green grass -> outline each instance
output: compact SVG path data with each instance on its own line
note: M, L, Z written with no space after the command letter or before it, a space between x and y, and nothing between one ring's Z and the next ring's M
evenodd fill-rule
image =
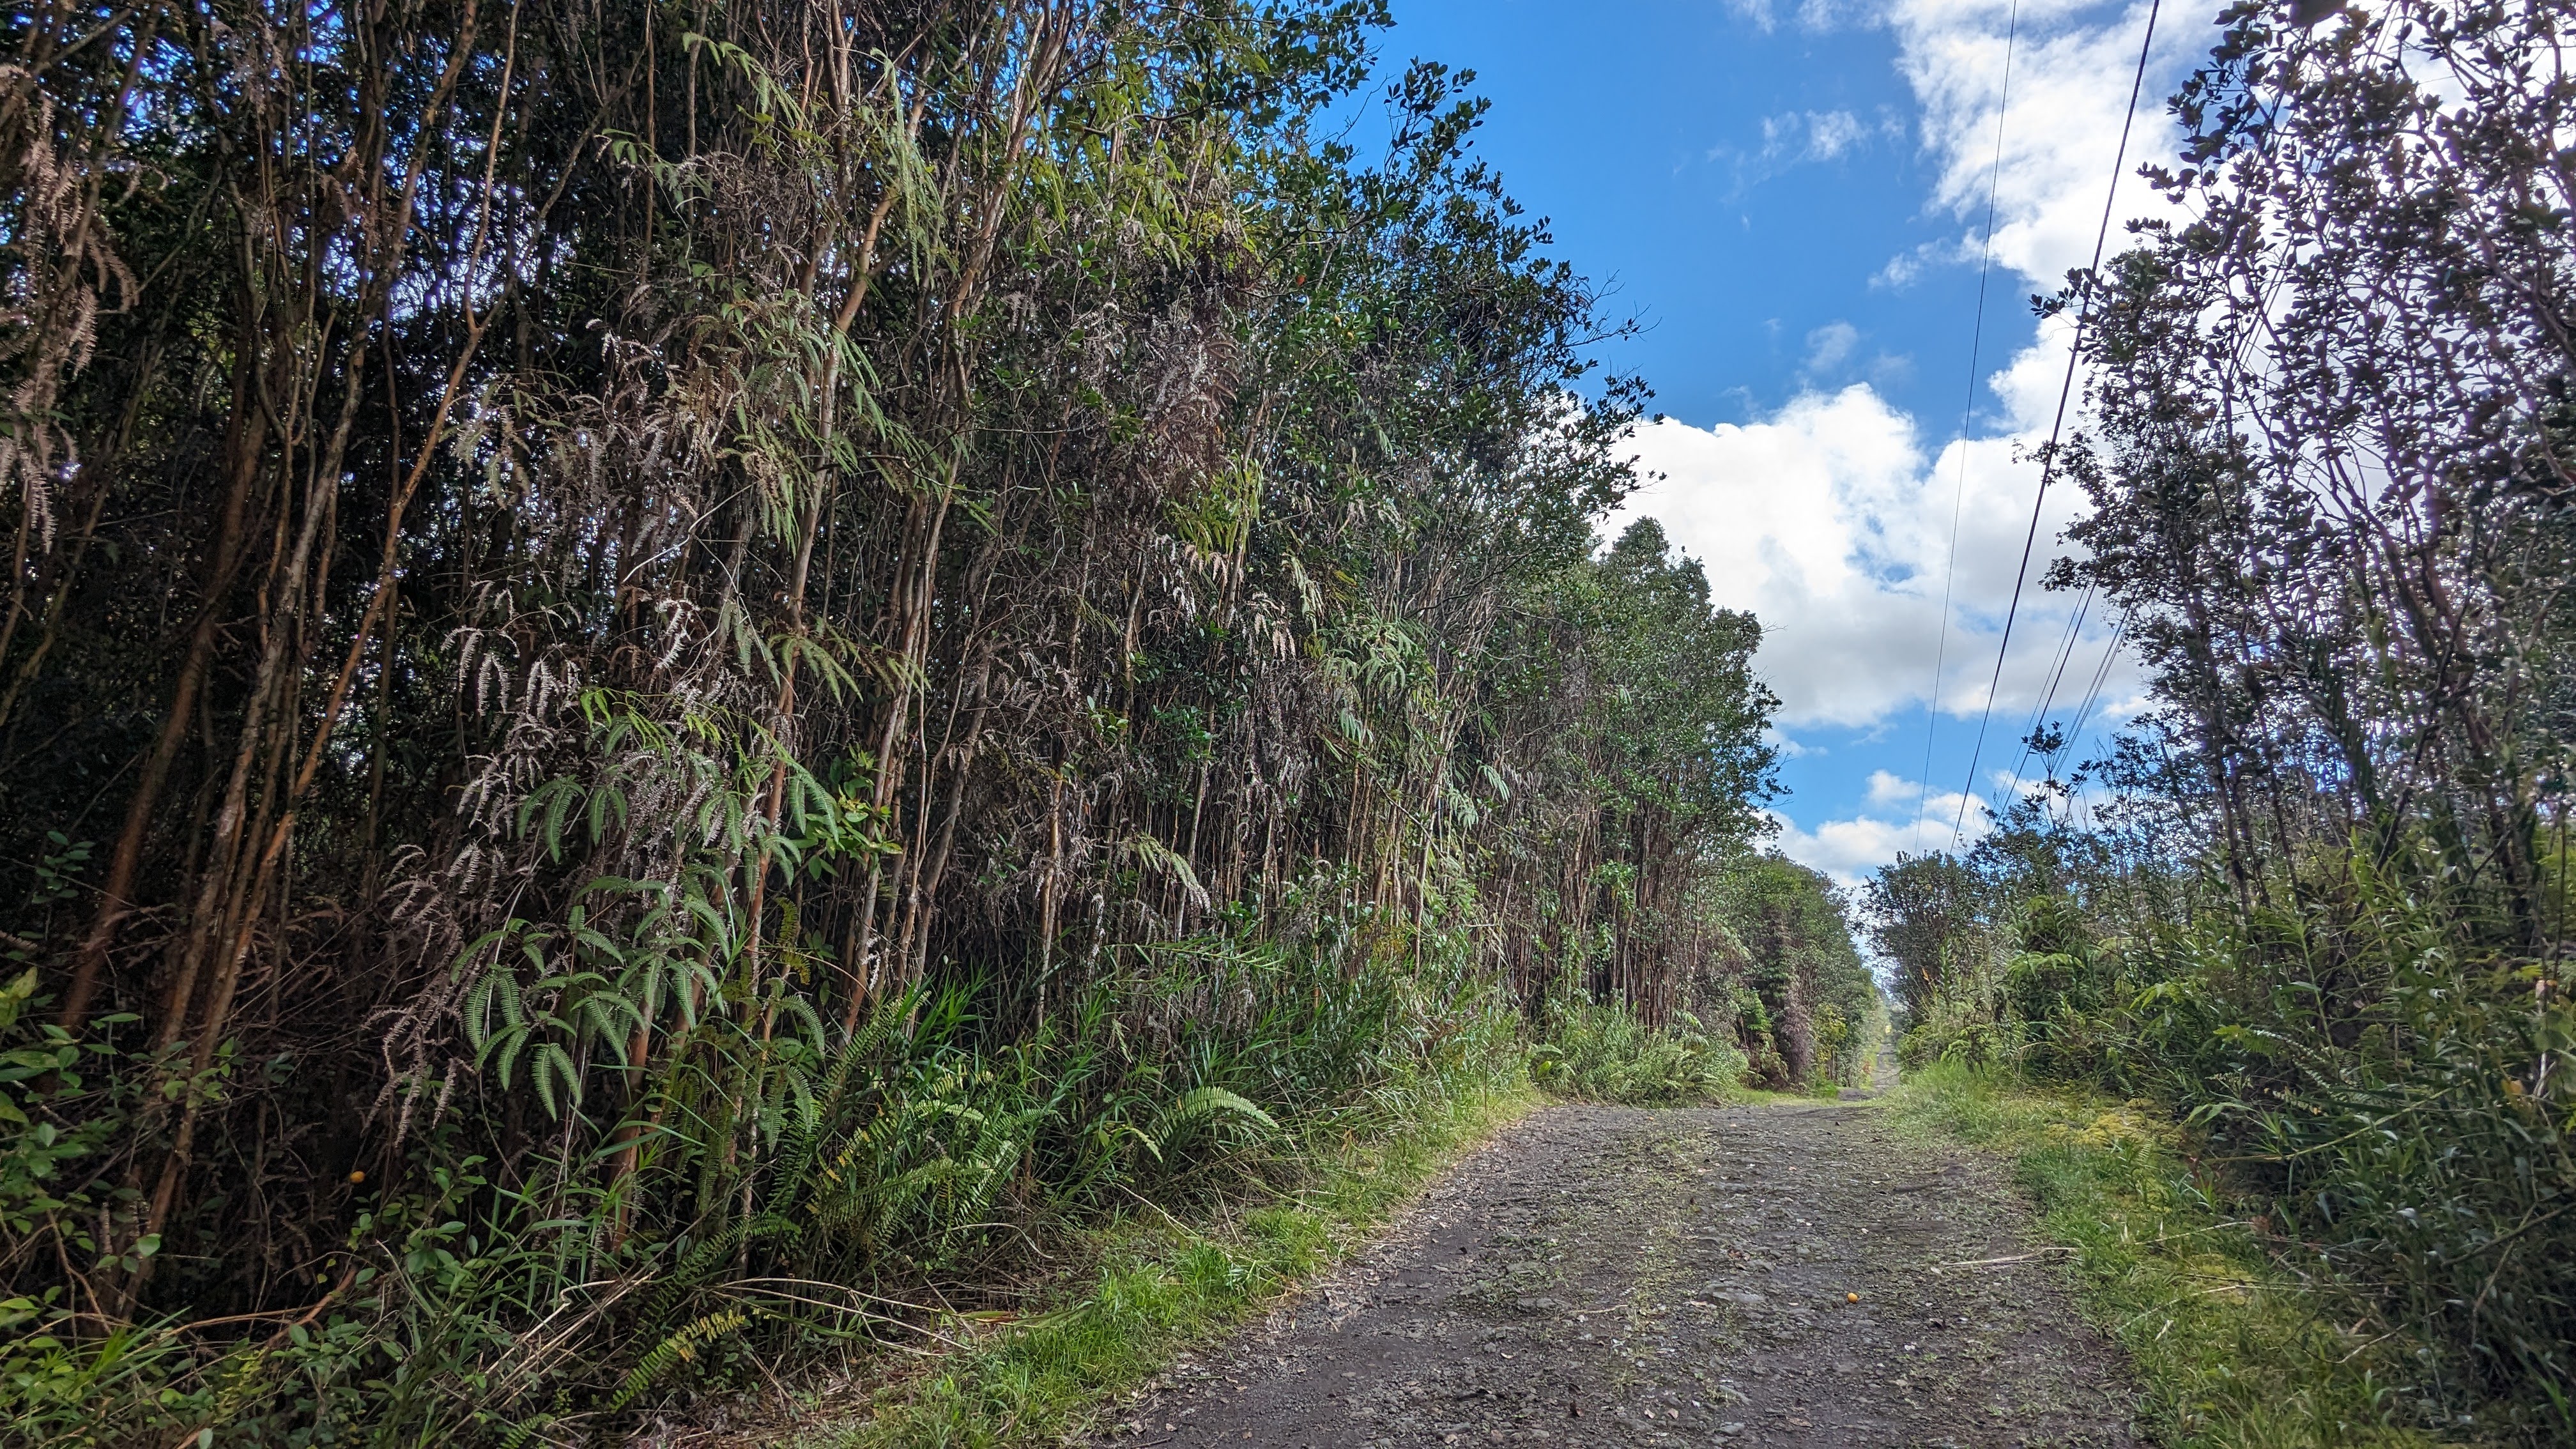
M1709 1035L1691 1015L1682 1012L1669 1028L1644 1026L1625 1006L1576 997L1556 1005L1548 1038L1531 1049L1531 1075L1541 1087L1558 1096L1639 1106L1671 1106L1718 1099L1738 1090L1748 1063L1731 1041Z
M1533 1055L1535 1072L1463 1070L1399 1093L1363 1116L1370 1125L1311 1145L1299 1156L1298 1189L1259 1201L1222 1201L1183 1220L1148 1204L1089 1237L1032 1312L1009 1322L966 1317L942 1326L954 1344L880 1386L856 1410L802 1404L792 1441L808 1449L892 1449L896 1446L1002 1446L1059 1442L1117 1420L1119 1402L1185 1351L1221 1337L1360 1245L1463 1153L1545 1100L1531 1075L1546 1081L1551 1096L1657 1104L1762 1097L1741 1088L1742 1056L1685 1025L1683 1032L1648 1031L1617 1008L1590 1008Z
M2196 1169L2174 1124L2150 1104L2117 1102L1943 1063L1913 1075L1887 1102L1897 1122L1917 1133L1946 1135L2011 1159L2018 1182L2035 1197L2043 1233L2074 1250L2072 1274L2084 1307L2132 1356L2143 1386L2142 1421L2157 1442L2178 1449L2338 1449L2342 1446L2429 1446L2442 1441L2393 1420L2406 1404L2389 1371L2404 1344L2350 1335L2331 1318L2332 1302L2269 1260L2254 1232L2227 1213L2225 1195Z
M967 1343L878 1394L860 1415L798 1436L805 1449L889 1449L896 1446L992 1446L1053 1442L1114 1419L1116 1402L1187 1349L1215 1338L1358 1246L1452 1161L1541 1100L1524 1086L1436 1097L1414 1117L1381 1133L1348 1136L1313 1153L1305 1187L1263 1203L1222 1205L1188 1223L1148 1208L1095 1236L1087 1270L1068 1270L1047 1309Z

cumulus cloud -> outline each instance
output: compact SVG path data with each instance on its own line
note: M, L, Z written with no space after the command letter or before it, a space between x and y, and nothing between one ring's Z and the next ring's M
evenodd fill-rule
M1899 384L1911 375L1911 357L1876 351L1864 358L1861 354L1865 333L1848 321L1836 320L1808 331L1798 377L1801 387L1810 390L1826 389L1854 379L1864 379L1880 387Z
M2026 454L2050 432L2071 344L2071 319L2056 318L2003 360L1989 379L1994 402L1970 438L1938 442L1866 382L1832 386L1857 353L1861 331L1840 320L1809 333L1802 377L1808 390L1768 416L1702 430L1668 419L1638 430L1641 469L1657 475L1626 510L1662 519L1676 543L1703 561L1720 602L1754 611L1766 629L1758 666L1783 700L1781 727L1869 726L1923 703L1954 719L1994 707L1988 744L2007 753L2046 689L2074 601L2025 588L2000 679L1994 663L2039 480ZM1961 229L1888 260L1872 285L1899 288L1934 268L1979 264L1990 182L1994 206L1993 263L2006 287L2052 292L2093 253L2149 1L2022 0L1960 0L1887 0L1867 15L1890 32L1918 112L1919 141L1938 166L1929 206ZM1916 840L1944 845L1963 804L1969 833L1984 829L1984 799L1933 795L1882 769L1860 814L1805 827L1780 816L1780 847L1848 885ZM1832 159L1870 141L1874 130L1849 113L1795 111L1766 120L1758 166ZM2170 23L2161 29L2123 171L2167 149L2160 100L2207 39L2197 26ZM2055 488L2041 512L2034 576L2083 501L2075 488ZM2162 205L2149 189L2127 176L2112 215L2112 248L2120 246L2122 222ZM2069 672L2088 679L2113 621L2096 617L2081 632ZM1852 16L1838 0L1808 0L1795 11L1801 25L1821 29ZM2111 713L2135 707L2137 678L2125 660L2110 674ZM1767 30L1781 17L1769 0L1730 0L1736 10ZM2004 65L2008 27L2014 27L2008 108ZM2024 787L2007 772L1996 784L2005 795Z
M1990 184L1996 208L1994 262L2037 286L2055 290L2067 269L2088 263L2097 234L2149 9L2146 0L2110 5L2051 0L2019 6L2017 27L2009 0L1894 0L1883 14L1899 48L1898 68L1920 106L1920 140L1941 166L1931 203L1969 225L1982 226ZM2207 42L2206 33L2172 12L2161 25L2124 171L2150 155L2168 151L2161 100ZM2121 221L2156 211L2162 204L2133 176L2124 176L2112 227L2116 246ZM1947 254L1973 264L1980 253L1981 235L1965 231ZM2009 106L1999 115L2006 88L2004 61L2010 31Z
M1772 819L1778 830L1773 844L1792 859L1822 873L1846 890L1857 893L1866 877L1901 853L1913 854L1950 845L1955 824L1968 844L1982 838L1989 828L1984 797L1953 792L1936 792L1916 810L1909 801L1888 802L1906 807L1902 814L1864 812L1847 819L1826 820L1808 831L1784 814L1773 812Z
M1633 438L1641 472L1652 475L1622 513L1658 518L1678 545L1703 562L1718 603L1754 612L1766 631L1757 666L1783 700L1782 726L1865 726L1934 696L1937 660L1939 706L1955 715L1984 707L1996 644L2022 549L2036 477L2008 439L1959 442L1929 453L1913 420L1865 383L1800 396L1767 418L1703 429L1668 419L1641 427ZM2052 659L2017 647L1996 692L1998 708L2037 701ZM2070 601L2026 590L2017 638L2063 630ZM2042 520L2043 540L2066 525L2079 501L2073 490L2053 490ZM1959 517L1956 570L1948 568L1953 504ZM1948 643L1944 645L1944 580L1948 577Z
M1883 768L1872 772L1868 788L1868 804L1880 807L1903 804L1918 798L1924 793L1922 783L1900 777Z

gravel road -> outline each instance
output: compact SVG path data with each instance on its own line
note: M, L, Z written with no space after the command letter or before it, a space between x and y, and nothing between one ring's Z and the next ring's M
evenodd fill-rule
M1867 1446L1872 1449L2136 1445L2120 1356L2073 1311L2014 1191L1991 1163L1894 1133L1874 1104L1816 1102L1657 1111L1574 1105L1546 1109L1511 1127L1452 1171L1384 1239L1223 1348L1188 1360L1125 1407L1105 1446L1409 1446L1486 1444Z

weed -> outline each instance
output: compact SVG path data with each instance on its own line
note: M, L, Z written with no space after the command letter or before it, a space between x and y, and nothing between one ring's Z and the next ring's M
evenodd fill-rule
M2408 1449L2437 1442L2408 1421L2402 1342L2371 1321L2341 1326L2343 1298L2274 1260L2256 1230L2232 1213L2235 1203L2191 1158L2181 1130L2151 1103L2112 1101L2063 1086L2039 1086L1991 1069L1943 1061L1912 1075L1890 1102L1898 1123L1917 1133L1941 1132L2005 1156L2037 1202L2042 1231L2075 1251L2072 1272L2089 1313L2129 1352L2143 1382L2144 1420L2161 1443L2187 1449Z
M1539 1085L1561 1095L1636 1105L1669 1105L1709 1099L1735 1088L1742 1082L1747 1059L1732 1043L1710 1036L1693 1015L1679 1012L1670 1028L1646 1027L1623 1007L1576 997L1553 1006L1548 1037L1530 1050L1530 1075Z
M900 1445L982 1446L1051 1441L1093 1426L1115 1413L1117 1399L1163 1368L1177 1353L1242 1320L1367 1236L1459 1153L1535 1103L1528 1091L1469 1082L1462 1091L1415 1104L1419 1115L1381 1124L1382 1131L1319 1145L1303 1163L1305 1183L1221 1220L1189 1225L1156 1212L1133 1215L1097 1235L1091 1268L1059 1281L1048 1305L998 1336L945 1357L928 1373L884 1393L862 1420L812 1435L808 1444L863 1449Z

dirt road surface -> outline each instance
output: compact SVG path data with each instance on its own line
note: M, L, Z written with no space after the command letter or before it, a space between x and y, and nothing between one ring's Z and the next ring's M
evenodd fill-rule
M1877 1105L1814 1102L1657 1111L1574 1105L1543 1110L1505 1131L1443 1179L1384 1239L1222 1349L1187 1360L1122 1411L1104 1445L1411 1447L1534 1442L1568 1446L1853 1446L1857 1449L2106 1449L2136 1445L2121 1359L2072 1309L2020 1198L1990 1162L1898 1135Z

